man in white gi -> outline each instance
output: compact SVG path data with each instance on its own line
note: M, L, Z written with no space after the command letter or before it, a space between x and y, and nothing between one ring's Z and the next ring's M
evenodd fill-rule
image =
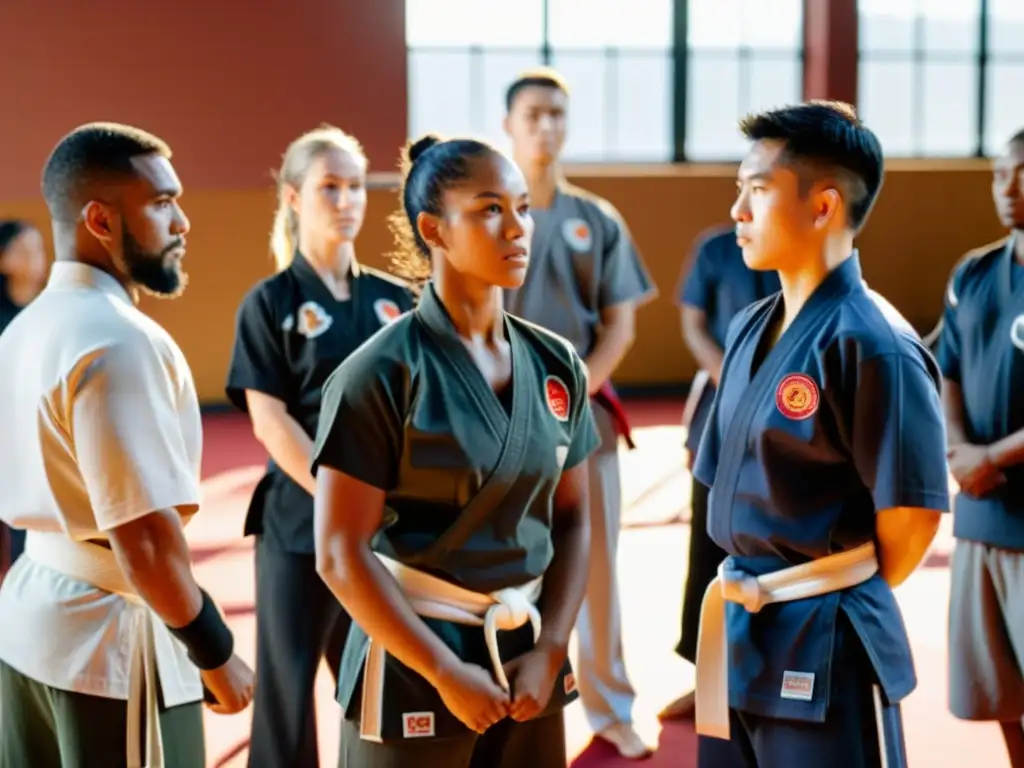
M26 550L0 587L0 768L201 768L205 766L201 700L220 713L240 712L252 698L253 672L233 653L233 638L211 598L196 585L182 527L199 508L201 422L193 380L184 357L171 336L134 306L140 290L172 298L186 283L180 266L189 224L177 201L182 191L165 142L143 131L117 124L90 124L77 129L58 142L43 171L43 191L52 219L56 261L45 291L14 320L0 340L0 449L0 519L27 532Z

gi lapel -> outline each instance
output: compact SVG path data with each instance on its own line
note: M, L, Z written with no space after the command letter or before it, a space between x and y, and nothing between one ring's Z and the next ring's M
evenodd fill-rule
M766 389L773 390L784 367L809 336L818 331L829 313L844 296L856 289L863 289L858 258L855 253L828 276L802 308L792 324L768 353L756 372L750 379L751 366L762 336L771 324L770 320L782 307L781 293L773 302L767 315L749 332L754 336L743 344L742 354L738 354L727 375L743 375L748 387L725 428L721 448L721 458L714 478L715 508L728 510L732 508L755 414L763 403Z
M497 435L504 435L502 448L497 462L475 496L468 503L455 523L430 547L414 558L410 566L427 567L438 564L452 551L460 548L506 495L519 474L525 453L531 420L530 397L534 391L531 387L529 353L514 327L506 321L504 325L511 345L513 398L511 417L507 415L497 396L487 384L465 348L456 336L450 320L432 287L428 286L416 311L430 338L453 364L454 371L463 384L463 388Z

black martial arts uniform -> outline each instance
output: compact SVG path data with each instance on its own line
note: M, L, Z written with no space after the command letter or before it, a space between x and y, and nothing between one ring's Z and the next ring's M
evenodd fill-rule
M350 622L316 572L313 533L313 500L309 493L271 461L252 498L245 525L245 535L256 535L257 688L255 693L249 764L255 768L306 768L319 765L314 700L314 681L323 657L336 675L341 651ZM292 416L313 439L320 409L322 387L329 374L362 343L413 305L412 293L396 279L353 262L350 278L350 299L339 302L305 258L297 253L291 266L255 286L246 297L238 314L236 339L227 382L227 395L235 406L247 412L246 390L259 391L282 401Z

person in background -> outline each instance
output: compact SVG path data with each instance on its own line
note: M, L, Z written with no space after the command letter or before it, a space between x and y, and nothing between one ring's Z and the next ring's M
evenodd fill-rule
M236 339L226 387L228 399L251 418L254 434L270 455L267 472L255 490L245 524L245 535L256 535L257 666L261 681L256 690L248 759L250 768L316 768L319 763L314 690L317 671L324 659L335 676L351 620L315 572L311 452L321 404L321 390L326 379L345 358L380 329L413 306L412 294L398 279L359 264L354 250L367 208L367 159L358 141L337 127L325 126L299 136L286 150L278 177L278 207L270 243L278 271L249 290L238 312Z
M586 597L577 622L579 648L577 683L591 729L627 759L643 759L652 752L633 727L633 707L636 695L624 665L617 560L622 511L619 438L631 443L626 415L611 385L611 378L634 341L637 308L655 299L657 292L623 218L609 202L566 182L560 160L566 139L569 88L556 72L545 69L523 73L507 88L505 128L512 141L512 152L528 183L534 223L530 267L522 287L504 292L506 310L568 339L585 362L601 447L590 458L591 565Z
M964 720L999 722L1012 768L1024 768L1024 677L1021 672L1024 661L1024 133L1013 135L993 163L992 191L997 215L1010 236L971 252L960 260L949 279L936 353L942 372L950 471L960 488L955 500L949 624L949 706L953 715Z
M43 290L46 278L48 262L41 233L36 227L23 220L0 220L0 334L11 323L16 315ZM0 581L24 550L25 531L10 528L0 520Z

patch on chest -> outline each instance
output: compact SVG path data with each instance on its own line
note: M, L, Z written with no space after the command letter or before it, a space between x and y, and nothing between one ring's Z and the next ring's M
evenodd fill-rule
M379 299L374 302L373 307L375 314L382 325L387 325L397 319L402 313L398 305L393 301L386 299Z
M306 338L312 339L321 335L327 331L333 323L333 319L320 304L313 301L307 301L301 305L297 311L297 331Z
M568 421L570 409L570 398L568 389L563 381L556 376L546 376L544 383L546 403L552 415L558 420L562 422Z
M562 225L562 233L565 240L570 247L574 250L581 253L589 251L592 247L593 239L591 230L588 224L583 219L577 218L571 218L564 221Z
M786 699L805 701L812 701L815 675L810 673L791 671L784 671L780 697Z
M1012 322L1010 329L1010 337L1011 341L1015 347L1024 352L1024 315L1020 315Z
M816 413L819 403L819 393L817 385L812 378L803 374L789 374L782 379L776 390L776 404L779 411L788 418L796 420L805 420Z
M414 738L435 737L435 717L433 712L412 712L410 713L403 713L403 734L404 738Z

